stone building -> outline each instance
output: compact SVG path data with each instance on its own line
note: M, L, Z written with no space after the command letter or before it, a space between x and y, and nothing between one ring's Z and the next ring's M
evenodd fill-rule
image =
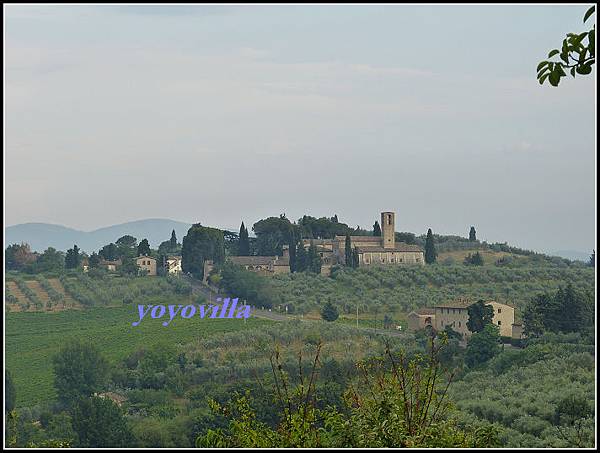
M434 328L438 331L444 330L445 326L449 326L455 331L462 335L463 339L470 337L472 333L467 326L467 322L469 319L468 308L477 302L465 299L457 299L457 300L440 304L434 307L435 312L434 317ZM514 307L494 301L488 301L484 304L493 306L494 312L492 323L499 327L499 332L501 336L512 337L513 333L514 316L515 312Z
M157 270L156 259L148 256L140 256L135 259L136 263L139 267L141 272L149 276L157 276Z
M225 259L232 263L243 267L247 270L265 276L272 276L278 274L290 273L289 257L283 256L229 256ZM206 281L214 266L213 262L209 260L204 262L204 281Z
M435 309L431 308L423 308L416 311L410 312L407 316L408 330L414 332L422 329L429 326L433 328L434 326L435 313Z
M381 221L382 236L350 236L351 247L357 250L360 267L374 265L425 265L424 252L419 246L395 241L395 214L391 212L381 212ZM344 264L346 255L346 236L337 235L332 239L303 239L303 244L306 249L314 242L323 261L323 267L327 273L334 264Z
M121 259L113 260L106 260L102 259L99 264L99 267L105 268L106 270L110 272L114 272L116 271L118 267L122 265L122 261Z

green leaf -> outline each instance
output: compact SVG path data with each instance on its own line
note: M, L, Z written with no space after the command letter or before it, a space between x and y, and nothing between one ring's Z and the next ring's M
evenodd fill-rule
M548 79L551 85L555 87L558 86L560 80L560 76L556 70L550 73Z
M555 49L549 52L551 53L548 54L548 58L552 58L555 55L559 53L559 50L557 49Z
M549 74L546 74L542 76L539 79L539 83L542 84L543 84L546 79L547 77L548 79Z
M547 61L541 61L537 67L536 71L538 72L544 67L548 65L550 63Z
M583 20L584 24L590 16L595 12L595 6L591 6L585 14Z
M586 65L577 66L576 70L577 72L578 73L582 75L586 75L591 73L592 69L591 65L586 64Z
M575 77L575 67L572 67L570 70L570 72L573 78Z
M556 69L555 69L557 73L558 73L560 77L565 76L567 76L566 75L563 69L562 65L558 64L557 66L556 64Z

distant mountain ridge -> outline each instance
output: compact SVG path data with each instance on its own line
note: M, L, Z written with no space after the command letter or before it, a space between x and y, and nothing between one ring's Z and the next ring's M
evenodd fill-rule
M27 223L10 226L5 228L5 247L10 244L25 242L29 244L32 250L41 252L51 247L64 251L77 244L79 248L88 253L93 252L127 234L134 236L139 240L147 238L152 248L156 248L162 242L170 239L172 230L175 230L179 243L183 238L192 224L168 219L144 219L105 227L87 232L59 225L44 223Z

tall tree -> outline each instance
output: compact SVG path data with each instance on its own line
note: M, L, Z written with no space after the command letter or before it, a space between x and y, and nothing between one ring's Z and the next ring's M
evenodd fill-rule
M122 259L128 257L135 257L137 250L137 239L130 235L125 235L121 237L116 241L117 251L118 257Z
M297 246L296 254L295 259L295 272L301 272L306 271L308 267L308 255L301 239Z
M373 236L380 237L382 234L380 226L377 220L374 224L373 227Z
M65 268L70 269L77 268L81 262L80 250L76 244L72 249L68 249L65 258Z
M429 228L427 233L425 245L425 262L428 264L432 264L436 262L437 256L437 252L435 246L433 234L431 228Z
M250 253L250 247L248 230L245 226L243 220L240 227L239 235L238 250L238 255L243 256L248 256Z
M100 249L98 253L104 260L111 261L116 260L118 257L118 249L116 245L117 244L111 243L106 245Z
M27 266L25 270L28 272L36 273L58 271L64 268L65 262L65 258L63 253L57 250L52 247L48 247L35 261Z
M182 247L182 270L193 275L201 280L204 276L204 261L211 260L216 264L222 263L225 258L224 240L223 231L214 228L204 227L198 223L191 226L183 240Z
M151 252L150 246L148 241L147 239L143 239L139 244L137 248L137 256L150 256Z
M360 261L359 260L359 253L357 248L355 246L352 250L352 267L355 268L359 268Z
M308 268L307 270L313 273L320 274L322 265L322 261L317 249L316 245L311 241L308 251L307 258Z
M469 237L469 241L476 241L476 231L474 226L471 226L470 228Z
M353 256L351 244L351 238L349 234L346 234L345 243L345 265L349 267L353 267Z
M94 344L88 342L77 341L66 344L53 358L53 362L55 382L54 383L59 401L69 405L80 398L90 396L95 392L103 388L107 380L109 370L107 361Z
M494 308L490 305L486 305L483 300L479 300L479 301L472 305L468 307L468 314L469 318L467 322L467 328L472 332L481 332L487 324L493 323L492 322L494 314Z
M171 252L174 252L177 248L177 239L175 230L173 229L169 243Z
M589 259L588 264L590 267L595 267L595 250L593 250L592 254L591 254Z

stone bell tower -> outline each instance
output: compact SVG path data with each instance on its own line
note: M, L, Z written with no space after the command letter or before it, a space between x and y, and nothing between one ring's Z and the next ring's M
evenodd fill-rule
M387 249L395 249L395 216L394 212L381 212L381 224L383 247Z

